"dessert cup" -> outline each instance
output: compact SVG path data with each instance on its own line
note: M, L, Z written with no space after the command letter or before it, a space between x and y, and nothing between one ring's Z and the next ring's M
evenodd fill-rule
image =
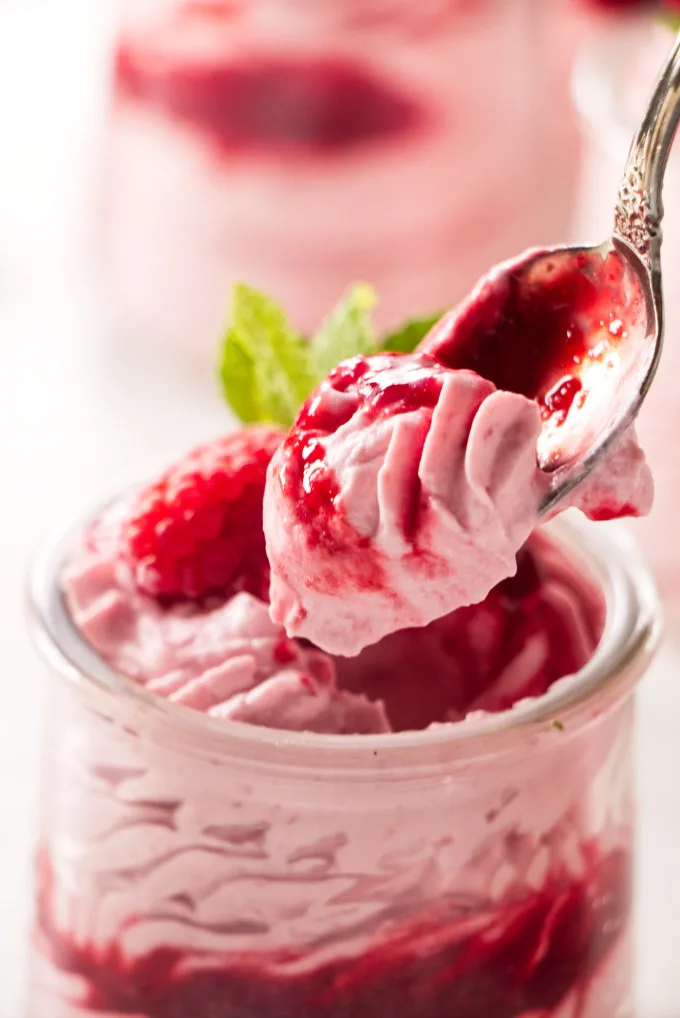
M608 609L604 636L594 658L578 674L559 681L541 698L520 702L513 710L414 732L369 736L331 736L283 732L212 718L160 699L108 668L82 640L65 611L59 574L76 537L72 532L49 547L39 560L32 580L32 624L51 680L36 885L36 921L28 1018L135 1015L141 1018L366 1018L377 1015L423 1018L619 1018L633 1015L631 878L635 827L632 773L634 686L648 665L657 635L656 601L649 576L628 539L594 536L592 526L562 521L550 525L550 531L601 586Z
M556 16L542 0L424 0L417 4L379 0L216 0L184 4L136 1L123 7L114 63L102 186L101 258L105 286L117 334L136 342L153 342L191 358L211 359L226 318L230 285L241 279L266 291L283 305L300 331L311 333L351 281L362 278L374 284L380 296L377 324L386 329L407 317L450 306L463 296L487 267L529 245L561 241L569 220L577 160L575 133L570 122L567 63L558 49Z
M601 239L610 233L614 202L630 142L645 107L664 56L672 41L672 32L646 17L608 20L606 28L594 34L585 45L576 66L574 91L584 130L584 165L573 235L579 243ZM665 341L660 368L637 421L637 431L655 480L655 505L652 517L631 524L655 572L663 598L673 606L674 617L680 609L680 547L676 539L678 502L680 498L680 460L677 454L677 437L680 432L680 403L677 380L680 369L680 290L675 283L680 272L680 160L672 153L665 181L662 259L664 275L665 315Z

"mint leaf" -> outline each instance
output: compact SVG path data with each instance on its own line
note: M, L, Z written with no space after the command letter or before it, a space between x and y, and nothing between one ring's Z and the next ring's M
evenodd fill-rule
M680 13L675 13L669 10L664 10L656 16L676 32L680 28Z
M266 421L289 427L302 403L314 386L316 378L309 344L291 328L284 313L275 302L260 292L243 284L236 284L233 292L231 321L222 348L219 372L224 394L235 413L245 422Z
M234 329L230 329L222 346L218 372L222 389L227 401L238 418L245 423L253 423L260 420L260 409L256 394L256 380L255 359L247 344L242 344L241 337Z
M346 292L324 323L312 342L312 347L317 377L319 382L342 361L361 354L369 355L378 351L371 314L376 302L376 295L373 287L363 283L355 283Z
M282 309L266 295L244 284L237 284L233 290L231 320L222 344L219 366L219 374L222 390L234 413L245 423L264 421L290 427L301 405L320 381L342 361L360 355L369 355L382 351L411 353L439 318L440 314L413 319L381 341L377 340L371 314L376 303L376 293L370 285L356 282L346 292L310 342L294 330Z
M399 328L385 337L381 344L382 351L405 353L412 353L434 325L442 316L443 312L413 319L405 323Z

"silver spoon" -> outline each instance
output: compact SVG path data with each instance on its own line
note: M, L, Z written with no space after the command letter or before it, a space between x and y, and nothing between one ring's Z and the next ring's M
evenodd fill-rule
M662 349L664 322L661 258L662 189L669 154L680 119L680 37L680 32L664 64L640 127L632 143L618 192L612 237L599 246L558 248L538 256L528 267L533 274L541 269L540 261L583 257L589 266L594 259L606 260L612 253L619 256L622 272L619 287L620 306L634 309L629 322L616 344L616 361L605 368L595 361L583 367L580 378L586 388L588 371L594 371L604 384L594 399L594 386L589 386L589 396L578 413L569 416L560 427L544 427L539 443L539 466L552 472L551 488L542 508L546 512L587 475L604 453L636 416L654 378Z
M618 194L612 236L599 246L561 247L531 252L494 270L483 280L469 299L436 327L421 347L452 368L470 368L495 383L498 388L518 392L540 403L543 422L537 445L538 464L550 481L540 509L545 514L589 473L605 452L633 420L651 385L662 349L663 305L660 262L662 205L661 194L668 156L680 117L680 32L659 78L641 126L632 144Z

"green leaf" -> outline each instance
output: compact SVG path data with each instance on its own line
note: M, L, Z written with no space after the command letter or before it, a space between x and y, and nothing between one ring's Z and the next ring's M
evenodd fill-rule
M240 338L234 330L230 329L222 345L219 367L219 376L223 392L229 405L240 420L245 423L252 423L259 420L259 406L255 394L255 362L249 351L242 346Z
M368 355L377 352L378 345L375 336L371 313L376 303L376 295L373 287L363 283L355 283L346 292L324 323L312 342L316 370L319 382L340 362L361 354Z
M235 413L245 422L268 421L289 427L302 403L314 386L316 378L309 344L291 328L283 311L269 297L243 284L236 284L233 292L231 321L222 346L219 373L224 394Z
M680 14L668 12L665 11L658 15L659 18L675 31L680 30Z
M358 355L371 355L381 350L411 353L441 315L433 315L411 320L379 343L371 319L376 300L375 290L366 283L355 283L348 289L311 342L295 331L278 305L263 293L244 284L237 284L233 290L231 320L221 347L219 374L222 390L234 413L245 423L264 421L290 427L301 405L320 381L341 362Z
M380 348L385 351L405 353L412 353L430 330L442 316L443 312L434 314L406 321L402 326L385 337Z

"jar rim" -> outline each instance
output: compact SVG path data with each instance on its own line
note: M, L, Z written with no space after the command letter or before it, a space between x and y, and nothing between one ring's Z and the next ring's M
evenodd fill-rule
M83 522L58 529L38 552L29 576L29 611L31 632L37 650L53 672L76 687L97 711L122 723L139 722L153 729L155 737L170 737L174 744L181 742L202 753L282 766L348 771L389 767L416 769L455 760L495 754L517 739L529 739L548 731L557 736L603 712L604 705L621 700L643 674L656 649L660 630L660 610L654 582L633 538L615 525L591 524L574 511L541 527L589 571L605 596L606 618L603 635L593 657L576 673L558 680L545 694L519 702L508 710L430 726L425 730L359 735L337 735L277 730L208 715L165 699L109 666L83 638L70 617L58 580L70 549L82 532Z

